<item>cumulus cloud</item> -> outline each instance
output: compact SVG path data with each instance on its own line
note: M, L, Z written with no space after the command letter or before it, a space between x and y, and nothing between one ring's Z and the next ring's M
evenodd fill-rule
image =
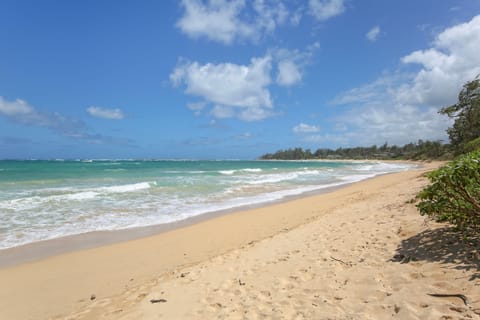
M300 123L292 129L294 133L313 133L321 131L319 126L304 124L306 123Z
M367 32L365 36L369 41L374 42L378 39L378 37L380 34L380 28L379 26L375 26Z
M445 116L438 114L440 108L455 103L463 84L475 78L480 72L480 16L476 16L470 21L456 25L439 32L429 48L413 52L400 59L406 66L420 66L409 71L401 70L391 73L386 73L373 82L347 91L335 98L332 104L346 106L346 111L333 120L346 124L349 130L339 134L321 138L333 141L344 140L347 145L361 145L379 144L387 141L392 144L403 144L415 141L419 139L440 140L447 140L446 128L452 125L452 120Z
M315 42L307 47L304 51L279 48L269 50L263 57L252 58L248 65L229 63L210 63L202 64L181 59L170 75L170 80L173 85L184 87L186 94L200 97L203 101L187 104L188 108L197 116L204 114L209 114L216 118L236 118L247 121L261 120L276 115L273 102L270 92L270 87L276 84L282 86L292 86L301 82L305 68L310 64L315 51L320 47L319 43Z
M125 117L122 111L123 110L117 109L119 108L112 109L93 106L91 106L87 108L87 112L93 117L106 119L113 120L120 120L124 118Z
M295 84L301 81L302 75L297 64L293 61L289 60L285 60L278 63L278 68L277 83L283 86L290 86Z
M471 80L480 73L480 14L468 22L451 27L438 34L433 43L433 47L425 50L418 50L402 58L402 62L406 64L415 64L421 67L412 83L404 87L398 96L403 102L408 103L423 104L433 106L442 105L446 105L454 102L463 84L467 81Z
M344 0L309 0L309 10L310 14L314 16L318 21L324 21L329 19L335 16L342 14L345 10Z
M273 104L268 87L271 82L270 74L272 66L272 58L268 55L261 58L252 58L249 65L241 65L230 63L225 63L215 64L209 63L201 65L197 62L183 62L178 65L170 75L170 79L175 86L185 85L185 93L200 97L205 101L214 105L211 114L219 118L226 118L237 117L244 120L250 121L262 119L272 115Z
M299 18L293 18L282 1L262 0L249 1L241 0L208 0L204 1L200 0L182 0L181 5L184 10L184 15L177 21L176 26L184 33L193 38L205 37L210 40L220 42L226 44L230 44L237 40L244 40L255 41L264 35L273 33L277 27L289 23L293 24L295 21L299 21Z
M302 77L298 67L293 61L289 60L279 61L278 68L277 83L284 86L290 86L295 84L301 81Z
M275 61L277 61L277 68L278 70L276 79L276 83L282 86L292 86L299 83L302 80L305 67L310 63L315 52L320 46L318 42L308 46L305 51L281 49L273 50L272 53Z
M333 102L334 105L344 105L350 107L334 120L344 124L349 130L331 136L331 141L343 141L348 145L364 145L381 144L385 142L401 145L421 139L436 140L447 140L445 129L451 125L451 119L438 114L439 107L434 107L417 104L409 104L401 102L400 96L403 88L413 81L413 77L403 74L386 74L373 82L346 92L337 97Z
M254 12L255 11L257 15L254 27L257 31L264 32L268 34L274 32L277 26L283 25L287 23L289 18L290 14L285 5L280 1L256 0L253 3Z
M185 14L176 24L179 29L184 33L193 38L204 36L212 40L222 42L229 45L235 38L247 38L254 35L254 28L248 24L242 22L239 18L240 13L245 6L245 1L241 0L228 1L224 0L209 0L206 4L199 0L182 0L181 4L185 10Z

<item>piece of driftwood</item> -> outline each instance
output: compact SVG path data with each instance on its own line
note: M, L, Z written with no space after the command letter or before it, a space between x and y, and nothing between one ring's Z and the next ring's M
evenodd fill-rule
M168 301L165 299L152 299L149 301L153 304L154 303L165 303Z
M463 301L466 306L468 306L468 299L465 295L461 294L448 294L432 293L428 293L429 296L436 297L446 298L447 297L454 297L459 298Z

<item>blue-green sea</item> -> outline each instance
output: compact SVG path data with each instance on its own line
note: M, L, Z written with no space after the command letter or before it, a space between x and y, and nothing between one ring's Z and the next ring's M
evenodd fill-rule
M209 212L274 201L290 196L358 181L381 174L406 170L413 166L408 164L373 162L270 161L177 161L155 160L81 160L71 161L61 160L51 161L30 160L26 161L0 161L0 250L34 242L93 231L114 230L169 223Z

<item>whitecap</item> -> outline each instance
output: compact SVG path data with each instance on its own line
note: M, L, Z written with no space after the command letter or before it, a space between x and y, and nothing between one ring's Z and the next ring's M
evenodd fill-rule
M224 175L232 175L238 170L221 170L218 172Z
M256 173L257 172L262 172L263 170L259 168L244 168L246 169L242 169L241 171L248 172Z
M102 192L113 193L121 193L132 192L151 188L152 185L157 185L157 183L155 182L141 182L139 183L115 186L103 187L96 189Z

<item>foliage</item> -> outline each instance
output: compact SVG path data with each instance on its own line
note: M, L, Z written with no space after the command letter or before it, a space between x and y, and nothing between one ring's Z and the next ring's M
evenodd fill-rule
M450 117L455 119L453 126L447 130L452 145L456 154L461 154L469 151L468 146L469 142L480 137L480 79L477 77L476 79L465 84L459 95L457 103L451 106L442 108L440 111L441 114L445 114Z
M417 206L421 215L427 215L434 218L439 221L447 221L454 224L462 231L472 231L478 233L480 232L480 150L462 156L451 162L446 166L429 173L430 185L420 192L419 196L421 200Z
M408 159L416 160L433 159L445 159L449 157L449 146L438 141L427 141L419 140L416 144L412 142L401 147L395 145L390 146L386 143L378 148L376 145L369 147L337 148L336 150L321 148L312 153L309 149L305 150L298 148L284 150L280 150L272 154L269 153L261 156L261 159L295 160L318 159L397 159L401 160Z
M465 146L466 151L468 152L477 151L475 150L480 150L480 137L478 138L477 138L468 142Z

